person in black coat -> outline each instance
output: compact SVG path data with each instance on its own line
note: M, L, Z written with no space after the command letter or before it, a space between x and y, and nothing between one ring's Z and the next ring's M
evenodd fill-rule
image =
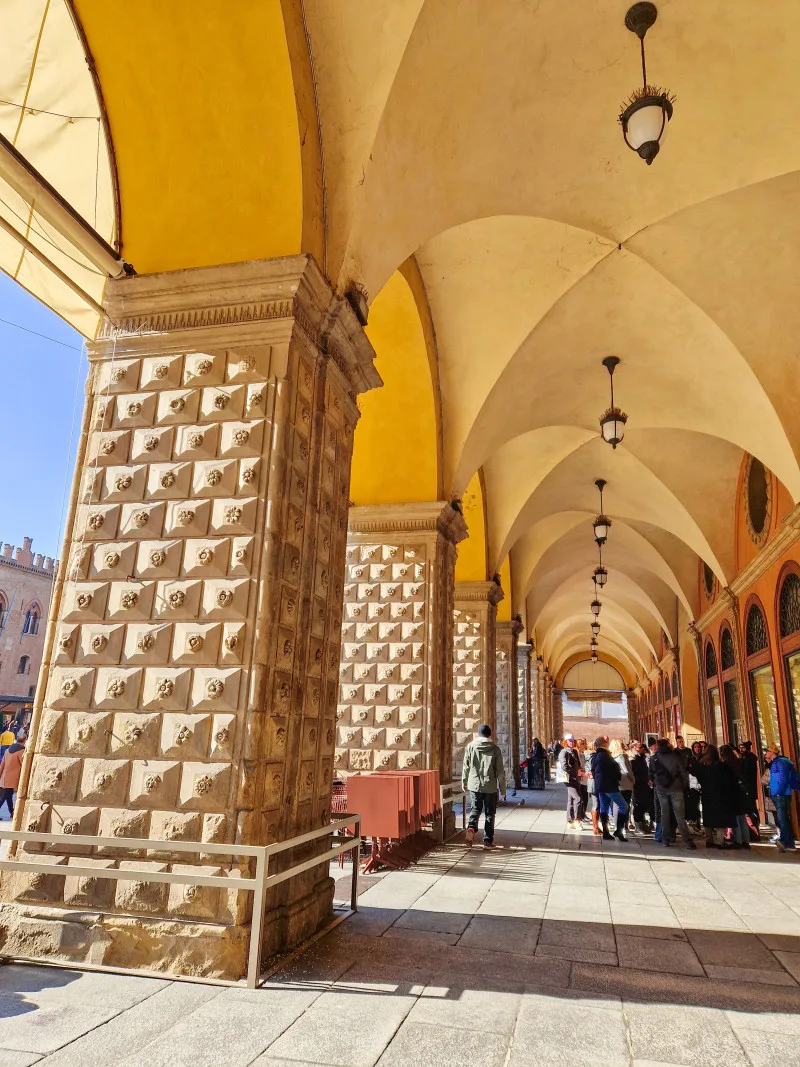
M653 790L650 781L646 747L640 742L634 742L631 747L630 754L630 761L634 779L633 796L633 811L634 823L639 833L652 833L655 821L654 810Z
M627 841L624 831L628 809L628 805L619 790L622 770L606 748L607 739L599 736L594 743L595 751L591 759L591 767L595 791L597 795L604 840L616 838L621 841ZM616 829L613 835L609 832L608 818L614 807L617 811L616 822Z
M547 755L543 745L537 736L533 741L532 747L528 759L528 789L534 789L541 790L545 789L545 766Z
M742 741L738 747L741 763L741 779L746 799L746 815L750 816L754 826L758 827L760 822L758 807L758 799L760 791L760 771L758 758L752 751L752 741Z
M737 828L737 818L742 808L742 792L736 775L730 764L721 762L717 748L708 744L696 772L701 788L704 828L707 848L728 848L725 843L718 843L715 839L715 831Z

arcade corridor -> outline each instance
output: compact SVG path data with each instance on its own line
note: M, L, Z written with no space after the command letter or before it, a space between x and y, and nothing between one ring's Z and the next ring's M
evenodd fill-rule
M526 806L500 809L497 852L464 849L457 839L410 870L366 880L359 912L288 964L258 991L13 966L3 970L1 1064L5 1067L111 1067L270 1067L470 1064L474 1067L537 1067L548 1064L624 1067L650 1065L796 1065L800 1020L800 868L768 846L753 848L745 860L737 853L665 852L652 842L604 845L589 834L563 835L563 790L557 786L543 795L520 792Z

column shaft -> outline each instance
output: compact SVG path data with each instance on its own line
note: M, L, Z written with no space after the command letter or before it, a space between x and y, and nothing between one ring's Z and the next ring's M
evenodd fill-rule
M458 779L461 775L464 749L483 721L496 730L496 666L495 647L496 607L504 595L496 582L466 582L455 584L455 606L453 622L454 657L453 662L453 778Z

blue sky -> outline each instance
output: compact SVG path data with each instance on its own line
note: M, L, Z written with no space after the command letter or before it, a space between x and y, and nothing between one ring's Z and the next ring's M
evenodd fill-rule
M61 523L75 457L83 400L83 388L88 367L81 351L82 337L4 274L0 273L0 321L0 347L0 541L21 545L24 536L33 537L33 551L57 557L60 553ZM47 340L5 323L12 322L55 340Z

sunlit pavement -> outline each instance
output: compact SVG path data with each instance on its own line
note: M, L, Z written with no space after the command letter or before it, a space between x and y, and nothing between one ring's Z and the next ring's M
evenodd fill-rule
M664 850L650 839L604 843L589 832L565 834L562 788L519 794L526 806L499 809L496 851L465 848L458 837L407 871L364 880L359 913L293 960L258 991L16 966L0 969L0 1067L102 1067L119 1064L155 1067L287 1067L305 1064L476 1067L662 1065L800 1065L800 860L766 844L741 852L687 852L679 846Z

